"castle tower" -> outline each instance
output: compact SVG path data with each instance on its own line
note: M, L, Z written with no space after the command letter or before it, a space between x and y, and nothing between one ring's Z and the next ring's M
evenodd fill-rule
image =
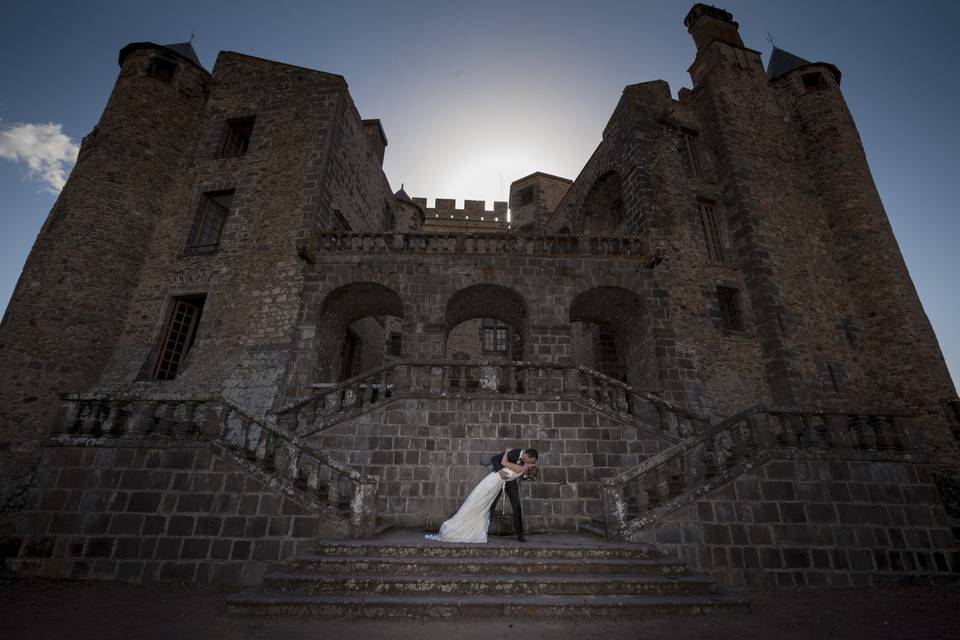
M514 231L542 233L545 222L556 208L573 182L568 179L540 172L536 172L510 183L511 227Z
M775 48L765 73L758 52L744 47L730 13L698 3L684 21L698 49L689 71L695 86L687 99L704 123L704 140L713 155L728 226L754 319L771 400L777 404L828 406L902 406L922 417L929 447L949 465L959 464L941 406L953 394L950 379L934 335L909 276L870 173L857 130L839 88L841 73L833 64L807 60Z
M126 45L119 54L120 74L98 125L83 139L78 159L68 181L44 223L26 263L0 327L0 368L7 373L0 382L0 450L21 461L29 457L33 442L44 436L59 407L58 393L83 389L92 384L109 356L136 283L156 220L164 216L164 194L195 146L199 119L208 90L209 74L202 67L189 43L164 46L143 42ZM0 460L0 466L16 475L18 470Z

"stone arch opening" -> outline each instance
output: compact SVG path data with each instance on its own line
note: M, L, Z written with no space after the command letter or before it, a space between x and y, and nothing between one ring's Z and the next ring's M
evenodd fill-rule
M623 190L622 180L618 172L611 170L601 175L591 187L584 203L583 230L590 235L606 235L613 234L620 230L624 223Z
M641 297L637 293L623 288L611 286L600 286L583 291L575 297L570 306L569 321L574 324L573 343L574 358L577 362L640 389L653 389L659 387L655 347L652 329L652 320Z
M321 304L317 329L317 364L313 378L320 382L336 382L379 367L399 358L402 347L401 320L403 316L403 301L395 291L383 285L372 282L357 282L341 286L329 293Z
M523 360L527 333L527 306L522 296L512 289L498 285L480 284L461 289L453 294L446 304L444 316L445 330L444 334L446 358L466 362Z

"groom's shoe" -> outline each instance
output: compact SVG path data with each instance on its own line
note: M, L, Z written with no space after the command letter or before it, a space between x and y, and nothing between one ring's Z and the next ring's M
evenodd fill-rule
M517 536L517 541L520 542L527 542L526 538L525 538L522 534Z

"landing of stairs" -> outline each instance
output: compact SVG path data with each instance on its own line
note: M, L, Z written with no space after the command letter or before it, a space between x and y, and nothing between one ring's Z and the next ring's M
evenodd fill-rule
M528 535L525 544L513 538L493 537L485 544L456 544L426 540L422 531L393 531L375 539L343 541L319 540L314 552L305 554L269 572L261 586L227 597L230 613L254 616L304 616L344 618L429 618L518 616L532 618L592 618L631 617L670 614L702 614L747 610L750 602L741 595L719 592L711 579L689 574L681 561L660 555L653 545L607 543L591 535L574 533Z

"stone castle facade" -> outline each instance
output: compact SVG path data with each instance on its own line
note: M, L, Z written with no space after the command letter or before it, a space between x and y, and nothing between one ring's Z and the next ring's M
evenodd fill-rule
M449 515L484 471L481 460L503 447L529 444L541 450L543 473L524 490L530 530L597 530L611 539L649 541L735 583L860 584L888 575L940 577L958 568L947 512L955 507L960 413L956 392L889 225L833 64L807 61L775 48L765 71L758 52L744 46L730 13L697 3L684 21L697 47L689 88L674 98L663 80L626 86L594 153L574 180L536 172L511 184L509 204L436 200L435 206L391 188L381 168L388 139L379 121L361 118L341 76L224 51L208 73L188 45L129 44L120 51L120 73L102 117L83 143L74 171L39 234L0 328L0 451L8 529L4 552L20 570L84 577L255 581L267 564L292 557L316 536L368 536L382 525L431 528Z

